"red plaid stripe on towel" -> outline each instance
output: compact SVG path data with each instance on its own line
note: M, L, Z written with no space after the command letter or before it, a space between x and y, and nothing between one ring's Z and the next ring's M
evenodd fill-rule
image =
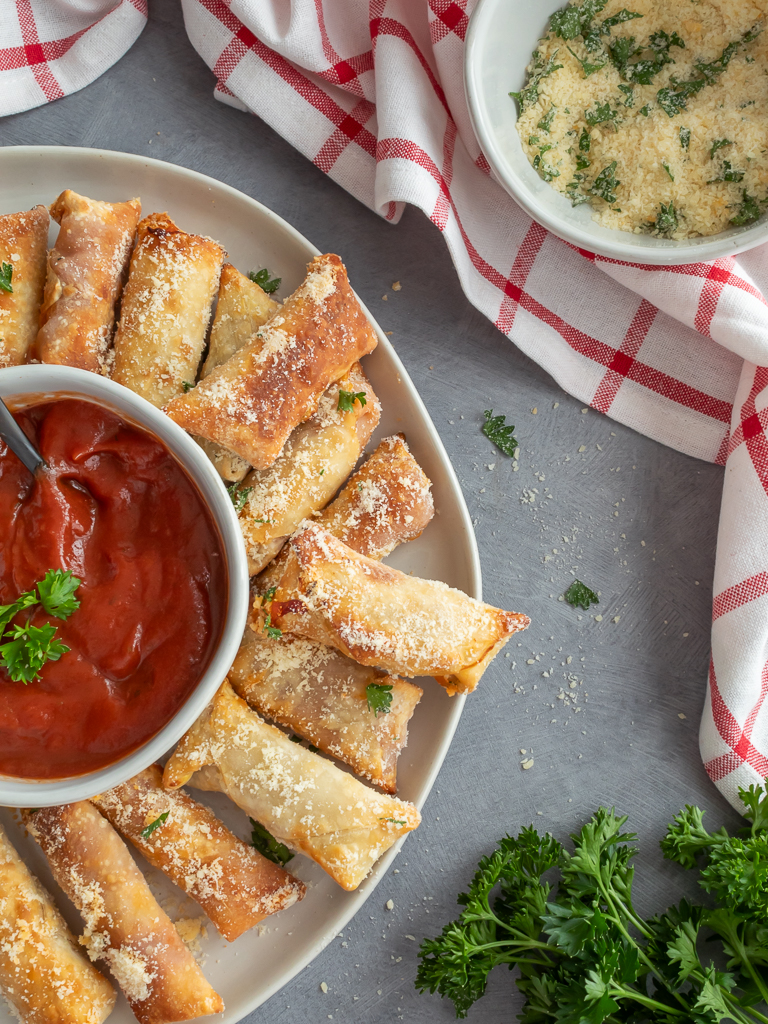
M90 0L86 3L65 2L45 3L38 0L8 0L3 6L3 17L0 29L0 116L17 113L66 96L85 87L111 67L130 47L141 32L147 20L147 0Z
M463 90L462 58L472 0L369 0L311 0L182 0L186 25L193 44L218 77L218 98L256 113L343 187L391 222L397 222L405 202L419 206L442 231L468 298L528 355L551 373L564 389L595 408L676 449L727 466L715 581L712 670L701 732L701 751L709 774L730 801L738 807L737 789L768 774L768 545L761 540L768 532L768 367L768 274L766 247L732 259L668 269L618 263L574 250L529 220L490 175L470 126Z

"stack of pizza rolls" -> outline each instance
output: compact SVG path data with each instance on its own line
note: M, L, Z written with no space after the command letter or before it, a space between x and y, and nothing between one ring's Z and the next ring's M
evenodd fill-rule
M24 813L25 824L48 857L54 876L84 918L83 944L91 960L108 968L140 1021L155 1024L218 1012L223 1005L156 902L128 850L127 841L198 904L229 941L305 896L304 883L237 837L181 786L224 793L277 842L312 859L346 890L356 889L385 851L420 824L419 810L397 796L397 762L423 690L411 679L431 675L451 694L471 692L509 636L528 625L527 616L492 608L442 584L400 573L381 562L395 547L419 536L435 515L430 484L402 435L386 436L358 466L379 423L381 407L361 362L377 345L377 334L352 290L340 257L326 253L310 261L304 281L281 303L229 263L219 242L184 231L164 212L142 217L138 198L116 203L92 200L67 190L49 208L60 229L54 248L47 253L48 209L0 217L0 270L10 275L11 291L0 288L0 366L32 361L66 363L109 376L163 410L198 441L230 490L240 521L252 582L253 606L240 650L223 687L168 760L88 802ZM99 1024L111 1010L113 990L78 950L50 900L0 833L0 986L24 1021L40 1021L31 974L2 956L8 943L43 952L56 977L69 978L55 1020ZM24 900L35 902L35 915L24 917Z

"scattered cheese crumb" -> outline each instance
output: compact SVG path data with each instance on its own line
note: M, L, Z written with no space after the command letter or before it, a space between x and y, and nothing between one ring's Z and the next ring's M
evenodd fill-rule
M400 291L402 286L401 285L401 284L399 280L394 282L393 283L391 287L393 291Z
M328 987L327 983L323 982L320 983L320 988L321 990L324 994L328 992Z
M533 767L534 763L534 758L529 758L521 763L522 770L528 770Z
M390 911L394 909L394 904L392 899L389 899L385 905L386 909Z
M678 716L679 719L684 720L686 719L686 715L683 713L679 713Z

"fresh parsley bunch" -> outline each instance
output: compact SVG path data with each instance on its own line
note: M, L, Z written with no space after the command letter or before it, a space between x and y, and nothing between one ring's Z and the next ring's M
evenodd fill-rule
M32 590L22 593L16 601L6 605L0 605L0 635L6 642L0 645L0 665L6 670L13 681L26 684L37 678L43 665L48 661L55 661L71 649L56 638L56 627L50 624L35 626L28 621L22 625L13 625L12 621L19 613L40 604L45 612L54 617L65 620L81 605L74 595L81 582L68 571L57 569L48 571L43 580L38 582Z
M451 998L461 1019L484 992L489 973L498 963L519 968L518 987L526 998L519 1020L524 1024L715 1024L727 1020L741 1024L768 1023L768 1018L756 1008L768 999L768 794L763 786L740 791L753 825L732 837L724 828L711 834L704 828L700 809L688 807L676 817L662 843L664 855L690 869L700 868L699 883L719 900L716 907L694 905L686 901L647 921L634 910L632 895L636 835L622 831L627 819L601 807L579 833L573 834L571 852L550 835L540 835L531 827L501 840L495 853L482 859L468 892L457 898L465 910L435 938L422 943L416 987ZM728 962L724 971L714 965L700 939L719 940Z

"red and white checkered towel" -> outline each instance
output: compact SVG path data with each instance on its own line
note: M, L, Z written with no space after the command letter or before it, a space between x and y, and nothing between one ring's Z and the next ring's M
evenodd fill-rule
M186 26L193 44L218 78L217 97L254 112L357 198L395 224L406 202L419 206L442 231L467 297L524 351L581 401L674 448L727 467L716 566L711 669L700 739L707 772L735 807L738 787L768 776L768 303L768 246L713 263L670 268L623 264L573 249L531 221L492 178L470 126L464 95L462 68L464 37L474 0L263 0L261 0L182 0ZM20 17L22 47L1 50L4 113L32 106L29 70L14 97L5 71L28 56L37 83L48 81L40 63L50 47L47 66L63 91L74 91L96 74L64 75L65 60L79 36L46 27L55 44L39 44L27 16ZM138 35L142 0L124 0L88 33L114 22L110 64L129 43L128 23ZM44 9L65 19L65 3ZM19 11L31 12L31 0L15 0ZM48 99L57 93L41 84Z

